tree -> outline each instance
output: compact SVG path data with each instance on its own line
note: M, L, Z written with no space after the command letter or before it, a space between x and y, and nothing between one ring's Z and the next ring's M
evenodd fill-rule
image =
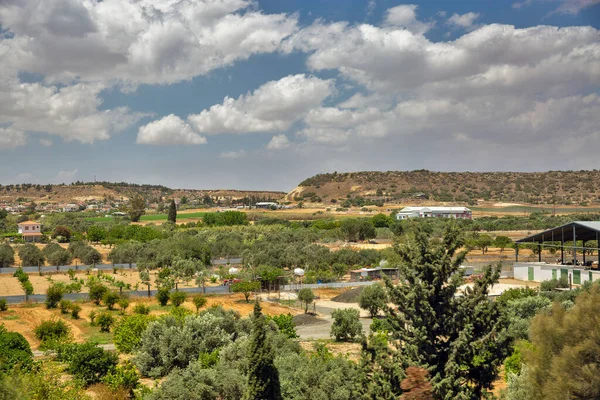
M95 265L100 262L102 261L102 257L100 253L95 249L91 247L88 247L79 257L82 262L87 265Z
M46 255L46 258L49 264L54 266L67 265L71 263L72 257L71 253L67 250L61 247L61 248L54 251Z
M14 251L10 245L6 243L2 243L4 244L0 244L0 268L5 268L10 267L15 264L13 263L15 262L14 255Z
M110 327L114 324L115 320L113 316L108 312L103 312L98 315L97 319L97 323L100 327L100 331L103 332L110 332Z
M490 235L485 234L481 234L478 239L477 241L477 245L481 250L484 255L487 251L489 246L493 244L493 240Z
M269 343L267 340L267 329L264 316L263 316L259 302L255 301L252 325L252 333L248 350L248 381L246 391L244 395L244 400L257 400L268 399L277 400L282 399L281 390L278 371L274 364L274 357Z
M146 205L144 199L141 195L137 194L130 199L130 203L126 209L132 222L139 222L141 216L145 214Z
M387 295L384 288L378 284L374 284L369 286L364 287L361 292L358 299L359 306L363 309L368 310L372 318L376 317L379 311L385 307L387 302Z
M108 290L108 288L100 283L95 283L91 285L90 284L88 296L96 305L100 305L100 302L103 298L105 294Z
M244 296L247 303L249 303L249 298L252 292L260 290L260 282L256 281L242 281L231 284L231 288L234 293L243 293Z
M156 295L156 297L159 303L162 307L165 307L169 301L170 295L169 289L165 288L160 288L162 289L159 289Z
M52 284L52 285L48 287L46 294L46 301L45 299L46 308L50 309L51 308L57 308L58 304L62 299L64 293L64 289L60 286L56 284Z
M485 268L482 278L476 281L472 289L467 289L462 297L455 297L457 289L462 283L460 268L466 255L466 251L458 252L463 244L462 238L455 225L449 225L441 239L431 237L420 224L415 226L412 233L398 250L401 261L399 272L401 285L394 285L386 278L386 284L391 302L397 306L397 311L391 308L385 312L392 329L391 336L395 341L397 357L404 362L405 368L411 365L426 368L430 373L435 398L479 398L490 388L507 353L509 342L506 335L500 334L506 327L499 305L489 300L487 296L490 285L498 281L501 266Z
M45 320L35 327L34 330L35 337L41 342L43 347L47 347L49 343L63 340L68 338L71 332L69 326L62 320Z
M297 297L300 302L305 304L305 313L309 312L308 311L308 307L314 300L316 296L315 295L313 291L309 288L303 288L298 291Z
M373 225L377 228L384 228L389 227L389 226L393 221L393 219L389 216L382 213L375 215L371 220Z
M110 291L107 290L104 294L103 297L103 301L106 306L107 306L108 310L112 310L114 309L114 305L119 301L119 296L116 292Z
M176 291L171 293L170 294L170 299L173 306L178 307L184 303L187 297L185 293L183 292Z
M134 314L136 315L127 316L121 319L116 325L114 329L114 343L118 350L123 353L130 353L140 344L142 335L149 323L156 318L147 315L139 314Z
M524 365L528 369L527 373L521 372L524 386L529 388L530 395L528 399L536 400L540 399L593 399L600 398L600 375L594 372L600 368L600 344L596 339L600 333L600 316L597 312L597 305L600 300L600 286L596 281L587 293L586 290L575 299L575 305L568 310L558 303L554 303L550 313L539 313L533 320L530 331L531 350L524 349Z
M53 232L52 237L60 242L69 242L72 235L71 229L65 226L59 225L60 226L56 226ZM60 239L63 238L63 240Z
M118 302L119 306L121 309L121 314L125 315L126 310L129 306L130 303L128 298L126 297L121 297Z
M509 247L511 246L513 242L509 237L505 236L497 236L494 241L494 246L501 249L501 252L503 252L505 248Z
M338 341L351 341L362 334L362 326L359 317L359 310L347 308L348 309L337 309L333 311L332 316L334 320L331 329L330 335L334 337Z
M85 385L89 385L100 382L103 377L116 367L118 360L117 354L105 350L93 343L87 343L76 345L71 349L72 353L69 357L67 371L82 381Z
M192 300L197 312L199 312L199 309L203 307L207 302L207 298L201 295L195 295Z
M33 361L33 355L29 344L25 338L20 333L7 331L4 325L0 324L0 376L4 373L9 373L14 368L18 366L25 370L27 370L31 365Z
M87 229L87 240L94 243L98 243L107 238L108 234L107 230L101 226L93 225Z
M40 266L44 265L44 256L40 249L36 246L32 244L26 244L21 246L18 251L21 262L23 266Z
M177 213L177 208L174 200L172 199L169 206L168 213L168 217L167 219L169 222L176 223Z

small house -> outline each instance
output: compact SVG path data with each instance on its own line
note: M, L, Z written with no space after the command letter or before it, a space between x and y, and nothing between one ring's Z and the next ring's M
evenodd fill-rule
M38 222L30 221L26 221L18 224L18 233L22 234L25 242L40 242L43 235L41 231L41 224Z

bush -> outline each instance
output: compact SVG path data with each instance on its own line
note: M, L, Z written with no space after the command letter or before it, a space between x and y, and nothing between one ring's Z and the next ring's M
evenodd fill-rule
M111 314L107 312L103 312L98 315L97 319L97 323L100 327L100 331L103 332L110 332L110 328L114 323L115 319L114 318Z
M92 343L84 343L84 344L73 346L69 359L69 363L67 371L72 374L86 385L97 383L106 375L116 367L118 359L117 355L109 351L103 349Z
M121 314L125 314L125 312L129 305L129 300L125 297L121 297L118 302L119 306L121 309Z
M371 324L370 326L370 330L375 333L387 333L392 331L392 328L387 318L375 318Z
M42 343L42 347L47 348L55 347L55 342L63 342L70 338L70 328L63 320L45 320L35 327L34 332L36 338Z
M148 315L150 312L150 308L144 304L143 303L139 303L134 307L133 311L135 314L144 315Z
M113 310L114 309L114 305L119 301L119 295L115 292L109 291L107 290L103 297L103 301L109 310Z
M49 309L54 308L58 308L57 307L63 296L63 289L60 285L53 284L48 287L46 295L47 295L45 302L47 308Z
M298 337L293 320L293 316L290 314L281 314L269 318L278 326L280 332L284 334L291 339L298 338Z
M72 305L71 301L67 300L61 300L60 303L60 309L62 314L68 314L70 309L72 306Z
M23 266L40 266L44 265L44 256L41 250L36 246L32 244L25 244L19 248L19 256L21 260Z
M5 268L10 267L15 264L13 263L15 262L14 257L14 251L10 245L6 243L2 243L4 244L0 244L0 268Z
M19 366L24 369L28 369L32 365L33 357L30 345L21 333L7 331L4 325L0 325L0 376L4 373L10 372L14 367Z
M170 296L169 290L165 288L160 288L162 289L159 289L156 295L156 297L160 305L163 307L167 305L169 300Z
M92 310L89 315L90 320L90 324L91 326L95 326L96 324L96 319L97 315L96 311Z
M185 302L187 296L184 292L176 291L171 293L170 294L170 300L172 304L176 307L178 307Z
M565 288L569 287L567 279L563 277L562 276L560 280L555 279L544 281L540 283L540 291L552 291L557 288Z
M7 300L4 298L0 298L0 311L6 311L8 308L7 304Z
M382 309L386 306L387 300L387 294L385 290L381 285L377 284L373 284L363 288L359 296L358 301L360 308L367 310L370 314L371 318L374 318L379 312Z
M193 298L193 304L195 305L197 313L199 310L199 309L203 307L207 302L207 298L201 295L195 295Z
M89 288L89 297L96 305L100 305L100 301L103 299L104 295L108 292L108 288L103 285L99 283L93 283Z
M334 320L331 329L330 335L334 337L338 341L351 341L362 334L362 326L359 319L360 315L358 310L349 308L347 309L337 309L333 311L332 316Z
M114 329L114 343L118 350L123 353L130 353L140 344L142 335L149 323L156 318L145 315L139 314L137 315L133 315L122 318L116 325Z
M73 319L79 319L79 314L81 310L81 306L77 304L73 304L71 307L71 315Z
M116 368L109 370L102 380L104 383L114 391L121 389L123 389L129 393L130 397L132 397L133 391L138 385L140 376L134 364L127 360L123 365L117 365Z
M303 288L299 290L297 295L300 302L305 304L305 313L307 313L309 304L311 304L314 300L316 296L310 288Z

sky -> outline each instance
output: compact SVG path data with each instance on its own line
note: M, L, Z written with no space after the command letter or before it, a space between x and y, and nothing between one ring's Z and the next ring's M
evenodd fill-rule
M318 173L368 170L529 171L597 169L600 165L600 0L482 0L401 2L389 0L1 0L0 5L0 183L57 183L92 180L160 184L173 188L214 189L290 190L304 179Z

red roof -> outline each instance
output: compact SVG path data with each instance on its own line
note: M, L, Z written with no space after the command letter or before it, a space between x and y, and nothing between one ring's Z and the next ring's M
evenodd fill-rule
M44 234L37 232L38 233L34 232L29 232L21 234L24 236L41 236Z
M30 221L26 221L24 222L18 223L18 225L40 225L40 223L38 222Z

